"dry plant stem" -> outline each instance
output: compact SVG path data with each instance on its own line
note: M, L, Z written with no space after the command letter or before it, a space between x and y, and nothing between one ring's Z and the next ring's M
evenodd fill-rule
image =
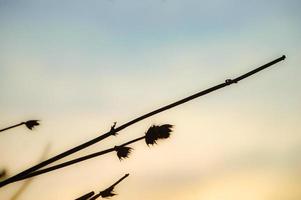
M197 93L185 98L178 101L162 107L132 120L116 128L112 131L110 131L91 140L73 148L66 151L53 157L23 171L1 182L0 183L0 188L10 183L14 182L18 180L24 176L37 170L56 161L61 159L67 156L90 146L112 135L116 135L116 133L138 122L154 115L162 112L197 98L222 88L238 82L256 73L277 63L285 59L286 58L284 55L280 57L249 72L227 82L227 81Z
M120 178L120 179L110 186L110 187L114 187L113 188L122 181L129 176L129 174L125 174L124 176Z
M74 200L82 200L95 199L101 196L101 194L103 191L101 191L97 194L94 196L95 192L93 191L88 193L87 193L76 199ZM115 186L125 179L125 178L129 176L129 174L126 174L117 181L106 189L104 191L109 190L111 189L111 193L112 191L113 190Z
M10 199L11 200L15 200L19 199L20 196L27 190L31 183L34 179L27 179L23 184L15 193ZM40 161L45 159L48 153L50 148L50 144L48 144L45 148L43 153L41 157L38 162L40 162Z
M78 158L72 160L47 168L35 171L17 180L18 181L22 180L36 176L50 172L62 168L90 159L115 151L115 147L91 154ZM118 146L126 146L130 144L144 139L145 137L146 136L141 136L143 137L140 137L125 143Z
M6 130L14 128L22 125L26 123L23 122L6 128L0 130L0 132L6 131Z

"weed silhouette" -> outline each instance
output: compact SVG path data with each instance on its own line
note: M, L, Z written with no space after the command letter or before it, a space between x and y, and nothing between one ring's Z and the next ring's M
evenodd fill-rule
M125 147L131 144L137 142L146 138L146 135L151 138L155 138L154 143L152 144L156 144L155 140L162 139L167 139L170 135L172 125L168 124L163 124L165 125L157 126L154 125L148 129L144 136L137 138L122 144L118 146L94 153L84 156L68 161L46 168L39 170L38 170L20 178L18 181L21 180L29 178L43 174L69 166L83 161L109 153L114 152L114 150L117 154L117 157L121 160L126 158L130 155L128 154L134 149L130 147ZM147 141L146 144L148 145ZM156 127L155 129L153 128Z
M1 132L14 128L19 126L24 125L29 129L31 130L36 126L40 125L39 122L39 120L27 120L29 121L18 123L20 124L13 125L9 127L2 129L0 131Z
M93 191L88 193L74 200L95 200L100 197L104 198L108 198L116 195L113 190L114 190L114 187L127 177L129 176L129 174L125 174L125 175L113 184L104 190L99 192L98 194L94 195L96 193Z
M284 55L274 60L244 74L238 77L233 79L229 79L219 84L209 88L187 97L170 104L157 109L132 120L116 128L116 123L111 127L110 131L93 139L59 154L27 169L7 179L0 182L0 188L8 184L24 179L43 167L44 167L54 162L81 150L86 148L107 138L107 137L114 136L119 132L124 129L134 124L152 116L162 112L180 105L192 100L208 94L214 91L221 89L234 83L238 83L240 81L261 71L283 60L287 57ZM147 141L150 144L154 144L156 140L153 138L148 138Z

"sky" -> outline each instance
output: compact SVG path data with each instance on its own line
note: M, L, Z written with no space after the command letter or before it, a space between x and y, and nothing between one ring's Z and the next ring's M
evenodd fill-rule
M34 178L26 190L19 196L18 200L49 200L74 199L88 192L102 190L127 173L131 175L114 189L118 195L111 199L121 200L164 200L168 199L181 200L241 200L295 200L301 198L301 158L301 101L300 56L301 48L300 1L294 0L257 1L219 0L202 1L192 0L84 0L25 0L0 0L0 129L30 119L39 119L42 124L31 131L22 126L0 134L0 169L6 169L9 177L39 162L47 147L49 157L96 137L109 130L115 120L118 126L145 113L242 74L286 54L287 59L243 81L152 117L121 131L117 137L111 137L102 142L71 156L64 161L111 147L143 135L152 124L174 124L174 129L170 138L148 147L143 141L130 145L135 149L127 160L120 162L115 154L110 154L87 161ZM25 181L0 188L0 199L11 199Z

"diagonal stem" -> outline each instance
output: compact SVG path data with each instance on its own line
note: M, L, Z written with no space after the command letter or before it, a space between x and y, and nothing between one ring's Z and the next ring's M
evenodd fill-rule
M120 179L110 186L111 187L113 188L122 181L129 176L129 174L125 174L124 176L120 178Z
M0 130L0 132L6 131L6 130L14 128L22 125L26 123L22 122L21 123L8 127Z
M72 165L83 161L97 157L111 152L115 151L115 147L94 153L84 156L71 160L66 162L49 167L44 169L38 170L24 176L19 179L15 180L18 181L26 179L43 174L48 173L52 171ZM118 146L126 146L132 143L134 143L141 140L145 138L145 136L143 136L138 138L137 138L127 142L120 145Z
M112 130L89 141L68 150L49 159L42 162L23 171L1 182L0 183L0 188L6 185L16 181L22 177L39 169L54 162L63 158L69 155L79 151L101 141L109 136L114 135L118 132L140 121L157 114L177 106L185 103L194 99L225 87L238 82L248 77L285 59L285 55L282 56L251 71L227 82L227 81L212 87L208 89L204 90L185 98L155 110L139 117L128 122Z
M76 199L74 200L81 200L96 199L101 196L101 193L102 191L95 195L94 196L95 192L93 191L88 193L87 193ZM123 180L130 175L128 174L126 174L117 181L106 189L106 190L110 188L113 188ZM93 198L90 198L91 197Z

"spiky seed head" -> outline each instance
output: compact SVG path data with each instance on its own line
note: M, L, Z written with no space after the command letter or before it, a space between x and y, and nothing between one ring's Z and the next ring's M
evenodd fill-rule
M171 128L174 126L169 124L165 124L158 127L158 135L159 139L165 139L170 137L170 133L172 132Z
M123 146L115 146L114 148L117 153L117 155L120 161L121 160L127 158L128 158L129 155L133 149L134 148Z
M147 145L152 145L156 144L157 140L161 139L165 139L170 137L170 132L171 134L172 130L171 128L174 126L169 124L165 124L160 126L155 125L151 126L147 131L145 135L145 141Z
M31 120L24 122L24 123L28 129L32 130L34 127L40 125L39 122L39 120Z

